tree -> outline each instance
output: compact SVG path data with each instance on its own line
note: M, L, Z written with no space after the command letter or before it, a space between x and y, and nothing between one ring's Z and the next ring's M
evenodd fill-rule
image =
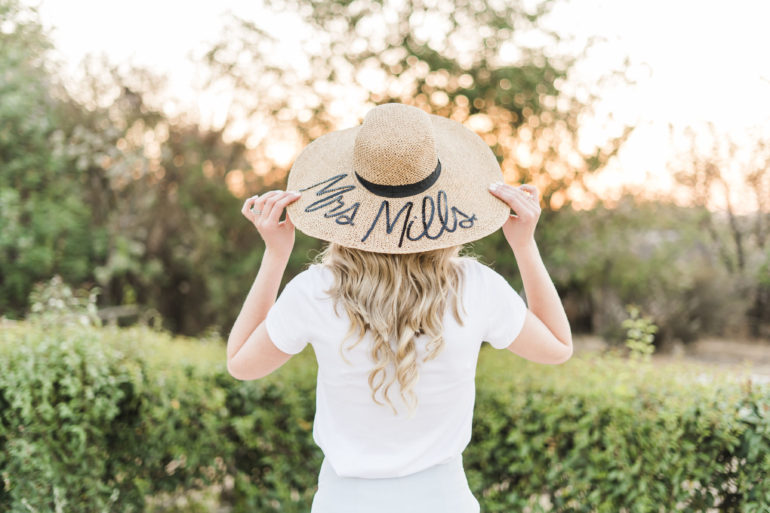
M561 38L540 25L556 2L548 0L529 10L523 2L412 0L401 2L382 0L330 1L270 0L267 5L275 12L299 13L291 33L276 38L267 26L236 19L224 39L204 56L211 67L210 87L225 84L235 89L230 121L233 125L247 119L259 134L250 138L259 159L268 163L276 145L287 145L293 153L313 139L347 121L358 119L373 105L388 102L404 102L462 122L481 135L497 155L508 182L533 182L541 188L546 206L557 208L568 201L568 190L581 186L582 177L601 168L618 149L630 131L629 127L589 153L580 152L577 135L581 121L590 111L590 97L582 102L567 86L572 68L581 56L557 54ZM279 183L286 175L287 159L263 165L262 171Z
M261 245L254 228L240 215L241 200L231 193L249 187L263 190L267 184L250 171L244 144L224 141L222 130L202 128L196 120L185 118L170 119L158 106L164 95L162 78L140 69L121 70L107 62L91 59L84 64L84 78L73 91L62 86L48 51L52 47L33 8L22 7L16 0L0 0L0 193L0 314L20 318L29 310L29 298L35 284L59 275L66 284L86 288L99 285L98 305L102 316L129 315L123 322L145 314L162 318L164 327L185 335L230 325L248 288L241 277L258 266ZM299 237L298 248L307 247L307 239Z
M91 61L86 64L86 77L76 99L70 98L62 101L63 114L60 129L65 142L64 166L78 176L83 200L93 211L88 223L92 234L91 242L98 254L93 270L92 281L101 287L100 307L123 305L122 311L137 315L152 309L161 315L165 328L188 335L198 334L206 328L226 326L237 314L243 268L256 267L259 247L253 228L240 215L240 201L229 191L228 182L248 168L242 144L224 142L220 131L204 129L189 120L168 118L154 103L153 98L162 98L163 79L139 69L122 70L106 62Z
M686 199L699 210L699 225L708 235L712 250L725 270L733 279L734 295L750 298L750 305L746 311L749 333L756 337L769 333L770 319L770 233L770 143L760 132L749 133L740 140L735 136L718 133L713 125L708 125L705 130L687 129L684 134L689 147L671 166L675 178Z
M34 9L23 6L15 0L0 0L0 93L0 314L15 317L21 316L26 309L28 296L35 282L57 273L69 281L77 282L86 278L90 271L91 246L88 242L89 209L81 200L76 183L60 169L61 133L56 129L59 122L57 110L58 101L52 94L52 62L47 58L51 45L38 20Z

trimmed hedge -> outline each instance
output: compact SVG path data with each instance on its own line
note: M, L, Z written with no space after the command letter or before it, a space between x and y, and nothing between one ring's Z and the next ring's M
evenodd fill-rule
M240 382L226 374L222 341L176 338L144 328L102 328L21 323L0 328L0 511L132 512L146 510L146 498L155 494L222 485L221 501L235 512L308 512L322 455L311 439L315 401L315 364L312 350L306 350L273 375L260 381ZM719 511L749 513L770 512L770 389L683 364L656 366L626 360L616 355L579 354L560 366L539 365L485 347L480 358L473 440L463 455L469 481L485 513L518 511L621 512Z

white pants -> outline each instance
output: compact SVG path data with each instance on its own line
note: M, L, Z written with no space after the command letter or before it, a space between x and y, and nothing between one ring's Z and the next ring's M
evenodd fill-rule
M450 461L404 477L375 479L341 477L336 474L329 463L324 458L319 475L318 490L314 497L310 513L479 513L481 507L470 491L462 464L462 456L458 455Z

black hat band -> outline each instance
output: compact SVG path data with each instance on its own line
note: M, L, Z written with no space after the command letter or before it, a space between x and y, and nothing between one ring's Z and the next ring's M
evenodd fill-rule
M355 175L362 186L372 193L379 196L391 198L400 198L419 194L430 188L437 180L441 171L441 164L439 159L433 172L424 179L414 183L401 185L386 185L373 183L365 179L355 172Z

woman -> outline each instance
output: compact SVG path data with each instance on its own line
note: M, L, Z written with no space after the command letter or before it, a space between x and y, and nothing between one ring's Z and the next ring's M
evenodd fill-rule
M565 362L572 354L571 332L561 302L541 259L533 235L541 211L535 186L506 186L494 154L479 137L456 122L401 104L384 104L369 111L361 126L324 135L303 149L289 173L288 188L294 192L274 191L247 199L241 211L256 227L267 245L258 274L228 339L228 371L239 380L258 379L272 372L310 343L318 361L317 406L313 434L324 455L312 513L373 512L477 513L480 506L469 490L462 464L462 452L470 440L476 363L482 340L536 362L554 364ZM462 244L484 237L501 227L516 259L523 280L528 306L498 273L472 259L457 257ZM329 243L319 262L295 277L276 300L281 278L293 246L295 228Z

